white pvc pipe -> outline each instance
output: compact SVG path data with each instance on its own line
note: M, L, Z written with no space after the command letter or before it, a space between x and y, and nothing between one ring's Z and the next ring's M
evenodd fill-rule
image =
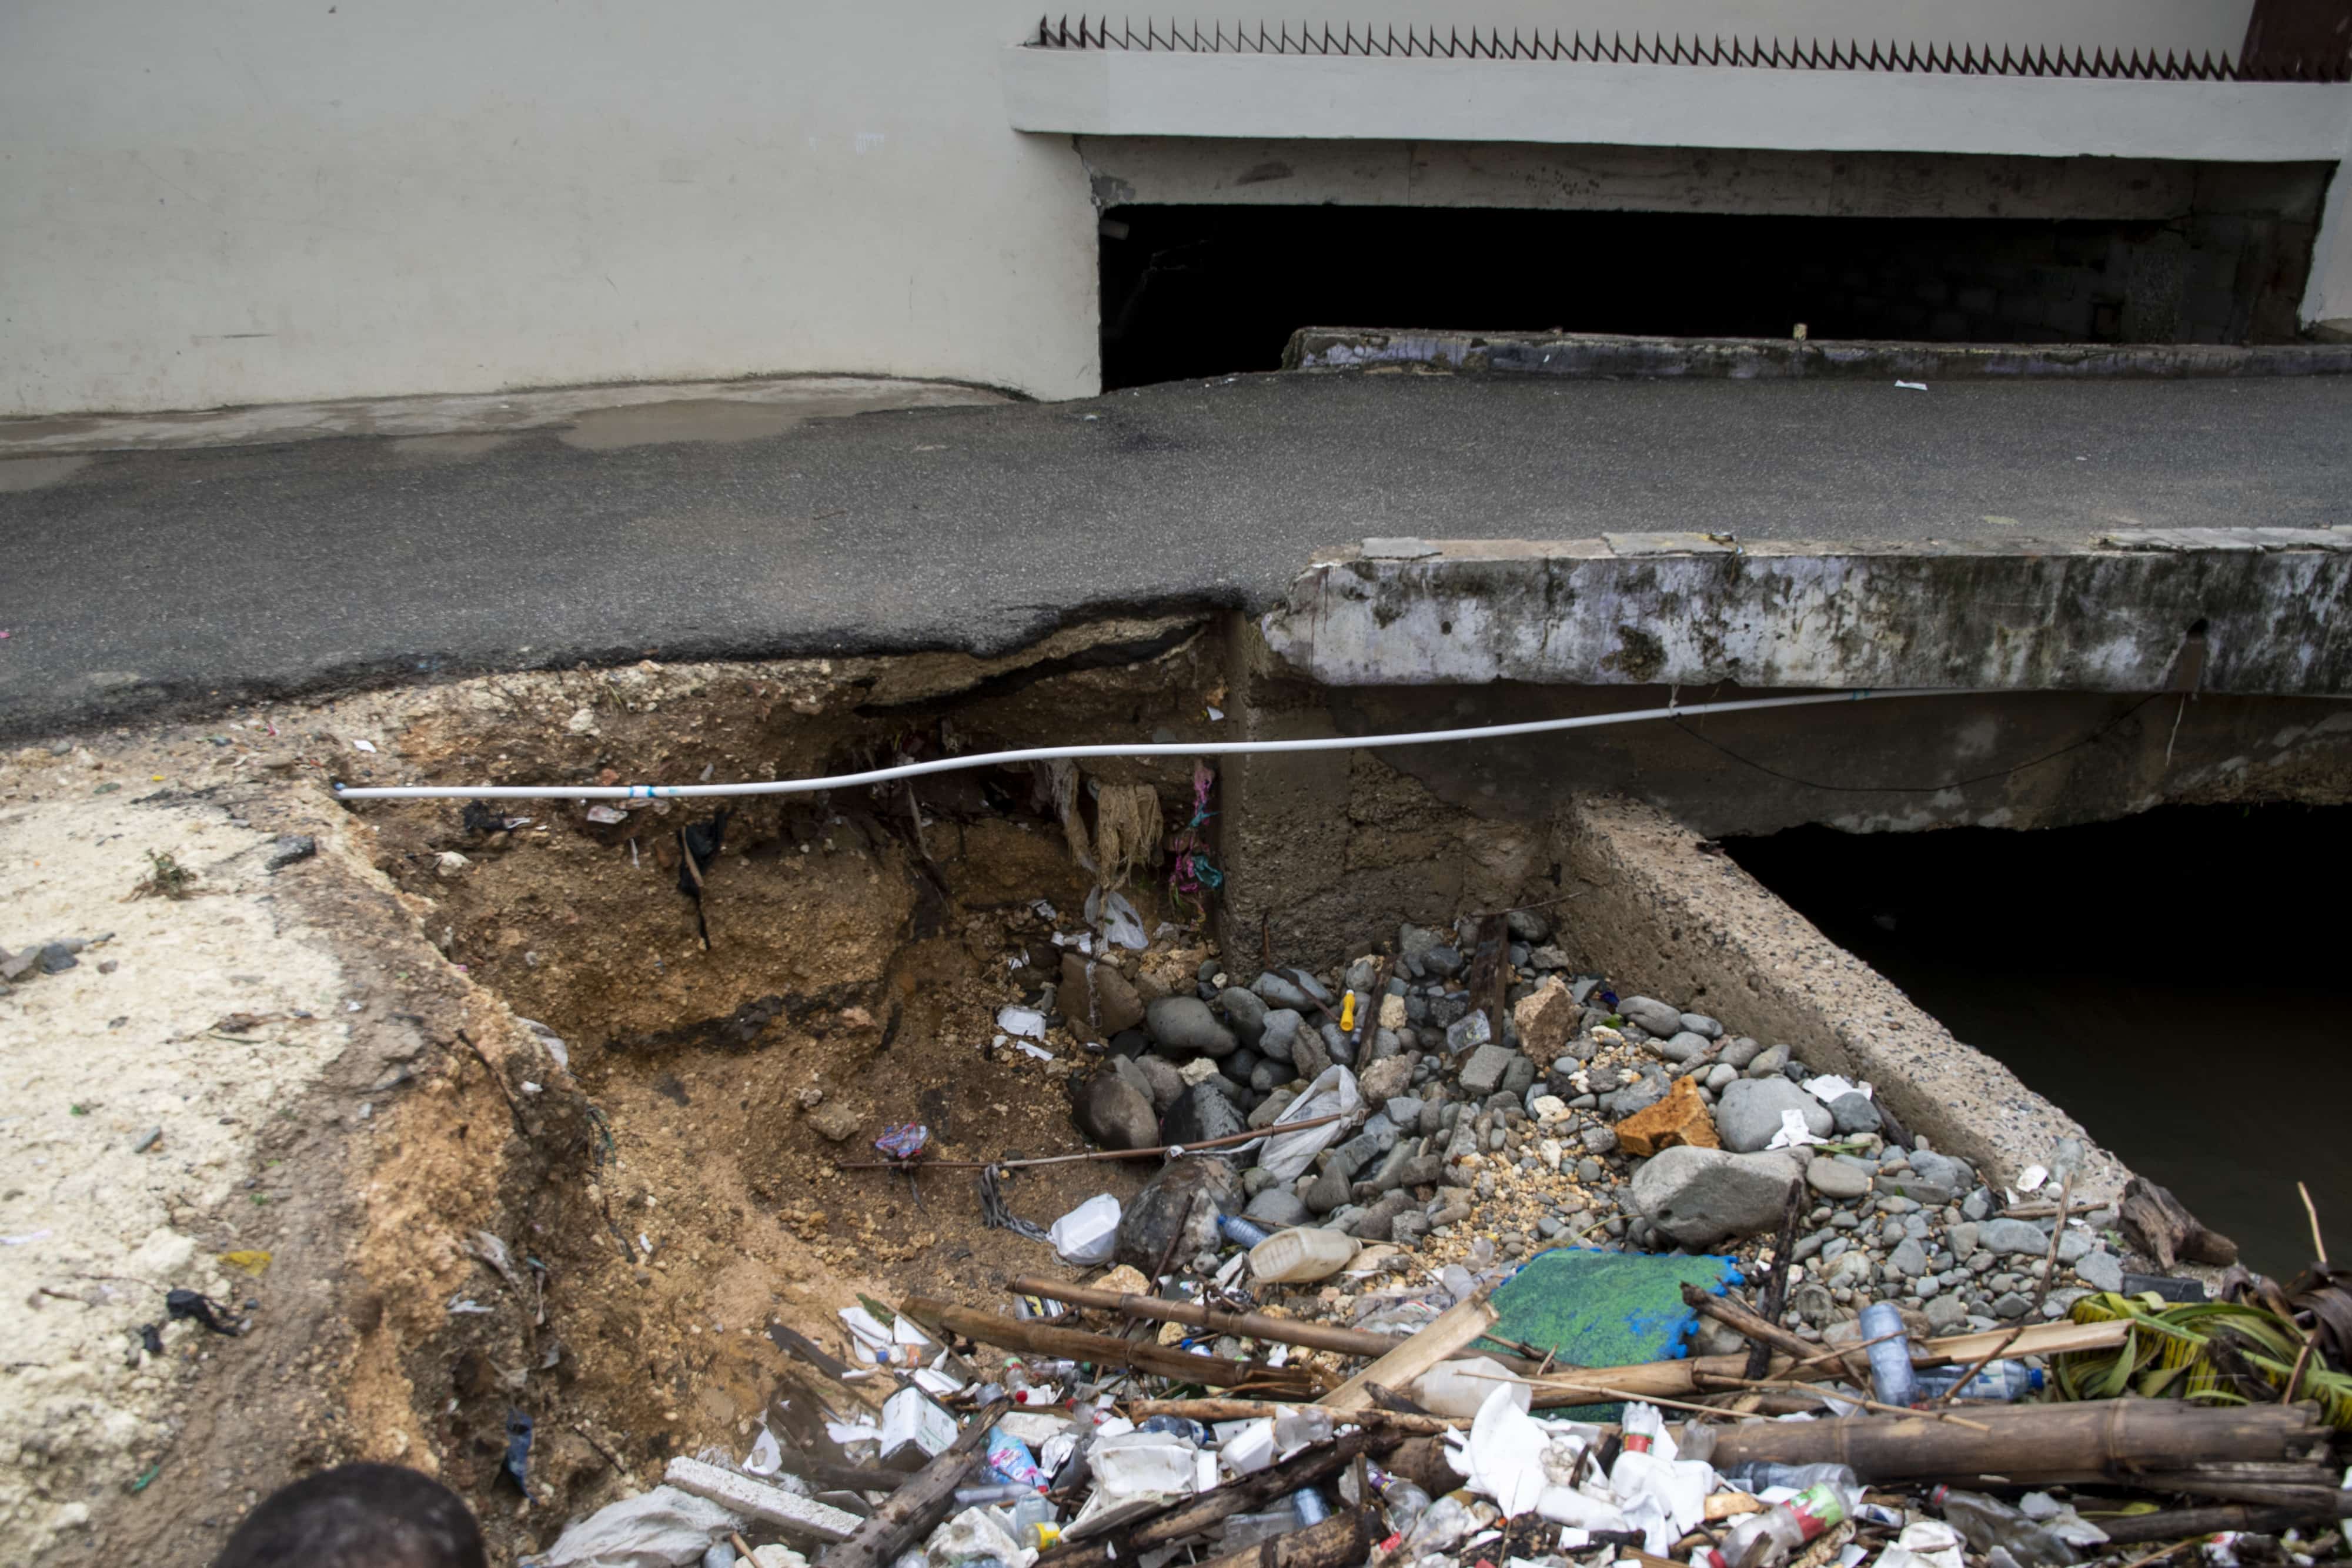
M1088 758L1193 757L1378 748L1497 738L1693 716L1901 697L1969 695L1966 688L1881 691L1866 690L1717 702L1462 728L1372 736L1346 736L1255 741L1145 743L1036 747L945 758L831 777L723 784L595 786L335 787L338 797L346 800L483 799L488 800L581 800L678 799L806 793L875 784L933 773L1013 763Z

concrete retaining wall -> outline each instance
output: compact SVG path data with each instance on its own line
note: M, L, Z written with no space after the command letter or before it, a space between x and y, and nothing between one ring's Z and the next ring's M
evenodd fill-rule
M1262 624L1273 650L1308 679L1335 686L1483 684L1502 681L1583 685L1734 683L1744 687L2059 689L2146 693L2178 683L2208 692L2341 695L2352 692L2352 642L2335 634L2352 590L2352 529L2262 528L2121 533L2108 544L1985 546L1748 543L1703 535L1621 535L1563 543L1376 541L1310 568Z

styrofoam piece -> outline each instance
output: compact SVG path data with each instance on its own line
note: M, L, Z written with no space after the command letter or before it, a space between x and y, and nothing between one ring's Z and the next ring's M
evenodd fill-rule
M671 1459L663 1476L666 1484L787 1532L794 1532L829 1542L848 1540L864 1522L856 1515L793 1494L764 1482L695 1458L680 1458Z

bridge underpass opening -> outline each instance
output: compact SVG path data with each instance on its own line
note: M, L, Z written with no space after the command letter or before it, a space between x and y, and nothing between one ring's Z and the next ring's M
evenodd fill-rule
M1801 322L1811 339L1994 342L2275 342L2291 340L2311 256L2312 225L2282 218L2200 213L2166 221L1777 216L1710 214L1347 206L1136 205L1108 208L1100 225L1101 340L1105 388L1279 367L1288 335L1306 325L1787 339Z
M2311 1239L2294 1184L2304 1181L2325 1210L2327 1194L2352 1192L2352 1153L2341 1136L2339 1112L2352 1088L2352 976L2342 961L2339 924L2296 891L2339 887L2352 866L2352 807L2266 806L2166 807L2122 821L2029 831L1966 828L1912 833L1851 834L1819 826L1725 842L1732 858L1836 942L1885 976L1967 1043L2006 1064L2031 1088L2063 1106L2136 1171L2170 1188L2204 1221L2237 1240L2247 1266L2284 1279L2307 1263Z

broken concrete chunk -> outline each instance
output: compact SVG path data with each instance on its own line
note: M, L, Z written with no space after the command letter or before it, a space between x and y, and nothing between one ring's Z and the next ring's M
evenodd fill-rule
M1645 1158L1673 1146L1721 1147L1714 1123L1693 1079L1679 1079L1664 1100L1616 1124L1614 1130L1620 1147L1629 1155Z

